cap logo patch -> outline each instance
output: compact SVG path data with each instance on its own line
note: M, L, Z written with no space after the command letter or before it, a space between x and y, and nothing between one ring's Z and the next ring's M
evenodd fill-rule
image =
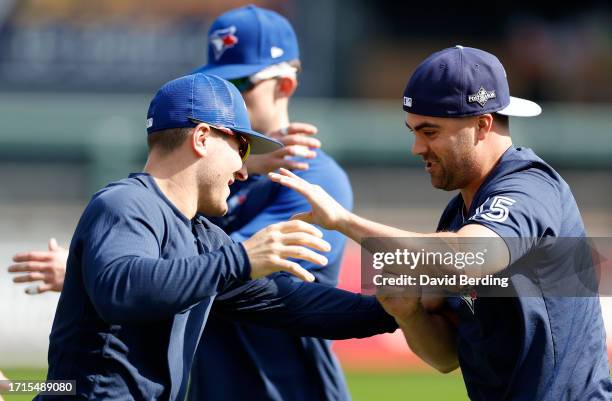
M479 103L482 107L484 107L488 100L491 99L496 98L495 90L491 91L487 91L481 86L477 93L470 95L468 95L468 102L470 103L475 102Z
M211 33L209 39L210 43L213 48L215 60L219 60L219 59L227 49L235 46L238 42L238 38L235 34L237 30L235 26L229 26L231 27L216 30Z
M146 127L147 129L153 126L153 118L148 118L146 121Z
M270 49L271 56L272 58L276 58L280 57L284 54L284 50L281 48L274 46Z
M407 107L412 107L412 98L403 96L403 105Z

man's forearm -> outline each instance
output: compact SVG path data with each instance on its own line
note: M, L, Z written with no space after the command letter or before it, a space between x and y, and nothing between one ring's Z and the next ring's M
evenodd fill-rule
M300 282L284 274L279 274L246 283L218 296L212 312L225 318L251 324L255 324L286 331L296 335L334 339L362 338L397 330L397 323L382 307L374 297L357 294L320 284Z
M364 218L350 212L348 212L336 228L339 231L356 242L361 243L364 238L373 237L391 237L404 238L424 235L403 230L375 222Z
M457 338L455 330L450 321L442 315L432 312L428 312L424 307L419 306L409 318L403 319L396 319L411 350L425 362L441 372L446 373L453 371L459 366L457 355Z
M357 242L370 253L395 253L399 250L403 250L413 253L427 253L432 252L442 256L448 253L462 257L473 254L472 258L481 258L481 262L475 263L471 261L468 267L456 265L453 258L441 258L437 260L434 256L430 263L423 260L418 263L419 268L405 271L404 274L426 274L432 277L443 277L461 274L471 277L483 277L489 274L494 274L504 269L509 264L509 252L505 241L487 228L477 224L467 225L457 232L446 232L420 233L399 229L372 221L351 213L346 213L338 223L336 229ZM388 263L400 267L406 262ZM453 290L461 287L451 286L447 288Z

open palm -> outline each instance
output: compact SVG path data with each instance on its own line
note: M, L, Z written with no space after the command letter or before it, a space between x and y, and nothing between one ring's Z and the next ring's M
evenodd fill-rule
M303 195L312 207L312 211L295 214L292 218L297 219L332 230L338 230L341 223L349 212L337 202L320 186L309 183L288 170L281 168L279 173L270 173L269 178L273 181L292 189Z

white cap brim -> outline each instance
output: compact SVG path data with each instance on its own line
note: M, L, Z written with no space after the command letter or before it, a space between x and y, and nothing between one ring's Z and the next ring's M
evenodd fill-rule
M508 106L496 112L503 115L521 117L531 117L538 116L542 111L541 107L536 103L532 101L520 98L510 96L510 102Z

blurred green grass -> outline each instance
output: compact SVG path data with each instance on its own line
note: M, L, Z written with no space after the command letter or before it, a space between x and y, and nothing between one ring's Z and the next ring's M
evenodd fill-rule
M466 392L462 376L458 373L444 374L433 372L356 372L346 371L346 377L353 401L405 401L409 400L422 401L469 401Z
M439 401L468 401L461 374L456 373L445 375L437 373L417 372L378 372L374 373L361 371L357 372L348 371L345 375L354 401L395 401L416 400ZM41 369L6 369L2 369L8 378L15 379L44 380L47 372ZM13 395L3 394L5 401L24 401L33 399L34 394L20 395Z
M44 380L46 377L46 370L42 369L18 369L2 368L1 370L7 378L15 380ZM13 395L5 394L1 394L5 401L21 401L32 400L35 394L30 394Z

